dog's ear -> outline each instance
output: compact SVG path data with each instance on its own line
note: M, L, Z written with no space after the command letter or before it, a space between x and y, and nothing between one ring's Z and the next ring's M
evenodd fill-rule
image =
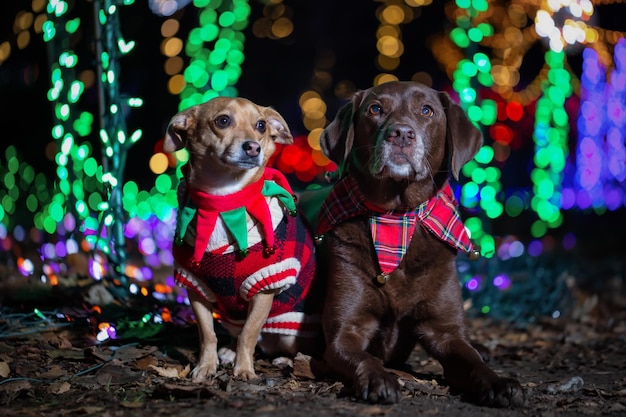
M320 142L321 149L324 155L339 166L345 161L352 147L354 138L354 130L353 123L354 109L355 105L353 100L340 108L332 122L325 128L321 135Z
M164 139L163 150L170 153L181 149L186 145L188 130L193 122L194 115L188 111L184 111L173 116L168 126L166 134Z
M293 137L284 118L274 109L270 107L263 107L263 113L266 118L267 126L270 132L272 138L276 143L287 144L293 144Z
M447 119L446 134L446 140L450 155L450 161L453 177L458 180L460 171L464 164L471 160L476 154L482 145L483 139L481 131L471 122L462 108L451 99L447 93L443 92L439 92L439 97L442 105L445 110Z

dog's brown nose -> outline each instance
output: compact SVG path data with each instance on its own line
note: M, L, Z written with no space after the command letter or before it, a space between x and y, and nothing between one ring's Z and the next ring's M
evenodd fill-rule
M387 136L387 140L391 142L397 146L402 147L410 145L415 139L415 132L410 126L401 124L397 124L390 127Z
M255 157L259 155L260 151L261 148L259 143L254 141L247 141L243 143L242 147L246 154L251 157Z

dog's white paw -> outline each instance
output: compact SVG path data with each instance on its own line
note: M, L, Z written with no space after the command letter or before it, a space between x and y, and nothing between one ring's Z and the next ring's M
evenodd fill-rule
M222 366L226 366L233 365L235 361L236 355L236 354L235 350L234 350L229 347L224 346L218 350L217 356L218 354L219 361Z
M272 364L277 367L281 369L288 368L286 367L292 368L294 367L294 363L292 359L288 357L277 357L272 360Z

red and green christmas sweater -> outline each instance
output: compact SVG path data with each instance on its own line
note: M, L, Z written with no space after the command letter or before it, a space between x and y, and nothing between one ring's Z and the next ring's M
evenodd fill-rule
M297 213L292 190L283 174L271 168L266 168L262 178L238 192L218 197L189 187L183 179L179 188L179 207L175 240L173 251L175 262L175 280L181 285L198 294L213 304L226 328L236 335L244 323L247 313L249 300L261 291L272 290L277 291L268 319L262 328L262 332L314 337L319 324L312 308L305 302L312 285L315 272L314 242L308 228Z

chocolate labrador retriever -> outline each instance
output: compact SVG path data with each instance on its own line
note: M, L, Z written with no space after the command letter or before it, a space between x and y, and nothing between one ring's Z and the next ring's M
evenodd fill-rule
M447 94L413 82L389 82L357 93L340 111L321 136L322 151L341 168L343 176L321 208L317 229L326 261L317 265L325 270L328 279L323 318L326 347L324 359L331 371L353 387L355 396L371 402L394 403L401 399L401 389L396 377L385 370L384 366L397 367L403 365L418 343L442 365L445 378L450 385L468 395L471 401L490 406L518 406L524 404L525 394L518 381L500 376L487 366L468 338L455 262L458 249L475 257L476 253L465 231L448 181L451 173L456 179L462 166L475 155L482 143L481 133L468 119L463 111Z

